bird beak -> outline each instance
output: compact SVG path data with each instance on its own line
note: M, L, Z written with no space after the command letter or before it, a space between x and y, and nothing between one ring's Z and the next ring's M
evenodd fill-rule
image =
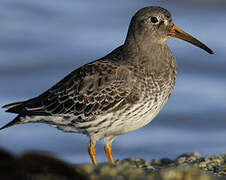
M211 54L213 54L213 51L210 49L204 44L198 40L187 33L183 31L174 25L173 26L170 33L170 37L175 37L191 43L201 48Z

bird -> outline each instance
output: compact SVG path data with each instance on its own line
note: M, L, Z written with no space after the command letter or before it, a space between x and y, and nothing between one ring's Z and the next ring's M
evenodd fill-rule
M154 119L168 100L174 88L177 74L177 64L174 56L167 44L167 40L172 37L178 38L193 44L201 48L212 55L213 51L204 44L179 28L173 24L171 13L162 7L154 6L149 6L138 10L131 19L127 35L123 44L108 54L101 58L84 65L76 69L52 87L40 95L30 99L5 105L6 112L18 114L13 120L1 128L2 129L15 125L26 123L46 123L65 132L83 133L89 137L89 142L88 151L93 164L97 166L96 151L95 144L103 138L105 144L104 148L106 156L109 162L113 164L115 163L112 153L112 142L118 136L140 128L146 125Z

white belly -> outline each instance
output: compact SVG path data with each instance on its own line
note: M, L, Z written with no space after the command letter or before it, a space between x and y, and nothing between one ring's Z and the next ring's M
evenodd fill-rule
M108 136L117 136L140 128L146 125L154 119L154 118L159 112L168 100L168 97L164 97L162 96L161 100L157 101L157 103L151 102L141 102L137 104L133 105L133 106L126 110L127 106L123 109L113 113L107 114L106 116L102 116L98 118L100 122L103 119L108 119L105 124L105 127L101 128L100 134L99 132L99 137L102 138Z

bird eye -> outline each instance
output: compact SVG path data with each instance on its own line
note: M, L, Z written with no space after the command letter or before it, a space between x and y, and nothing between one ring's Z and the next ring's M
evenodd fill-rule
M158 21L159 20L155 17L150 17L150 21L153 23L157 23Z

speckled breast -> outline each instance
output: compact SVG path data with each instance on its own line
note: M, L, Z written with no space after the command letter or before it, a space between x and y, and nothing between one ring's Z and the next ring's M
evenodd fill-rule
M169 68L164 71L159 73L152 72L148 74L147 73L143 74L136 74L134 80L134 92L139 92L139 99L136 103L132 104L125 104L124 107L115 112L107 116L110 118L111 124L107 129L104 136L113 135L111 134L117 135L125 133L142 127L148 124L160 111L167 101L172 92L175 83L176 75L176 68Z

